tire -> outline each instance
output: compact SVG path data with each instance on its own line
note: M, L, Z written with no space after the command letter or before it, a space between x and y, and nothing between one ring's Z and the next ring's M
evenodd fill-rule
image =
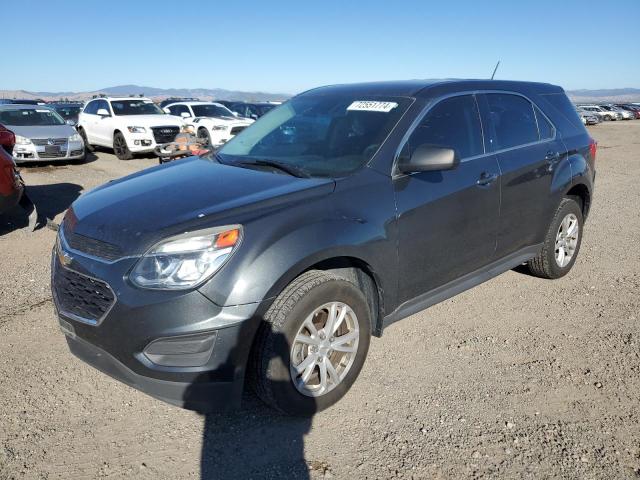
M133 154L131 152L128 148L124 135L120 132L116 132L114 135L113 144L113 148L114 152L118 159L123 160L129 160L133 158Z
M542 249L537 256L528 262L528 268L532 274L541 278L554 279L562 277L568 273L571 269L576 260L581 245L583 230L583 216L582 211L578 203L573 198L563 198L557 209L546 236ZM575 219L577 228L577 237L574 241L570 240L572 236L564 238L567 247L556 248L561 227L565 230L569 225L569 232L571 232L571 219ZM566 253L564 257L559 253L561 249ZM567 259L568 253L572 250L571 257ZM564 223L568 218L570 223ZM560 242L564 241L561 237ZM558 257L562 257L560 261Z
M364 363L368 351L371 334L371 316L365 296L354 284L341 277L323 271L313 270L300 275L278 296L265 315L265 321L258 331L253 350L252 366L253 382L257 395L268 405L288 415L308 416L325 409L339 401L347 392L356 379ZM301 329L309 333L306 320L318 322L315 339L323 338L324 328L323 319L329 318L329 305L346 305L346 314L334 336L324 335L325 347L320 347L293 340L304 335ZM309 386L303 384L300 376L294 385L295 367L310 359L314 361L308 364L312 372L309 377ZM348 336L354 340L341 344L346 348L354 350L350 353L339 353L341 339ZM325 379L334 378L337 382L327 381L325 392L321 387L320 376L324 365ZM315 393L304 391L300 389L315 389ZM327 350L329 344L338 350ZM333 367L334 377L328 367ZM337 313L344 311L338 307Z
M82 137L85 147L85 153L87 153L94 152L95 148L91 145L89 143L87 139L86 133L83 128L79 128L78 131L79 135Z
M207 129L202 127L198 129L197 134L197 138L202 140L201 141L203 142L204 146L210 146L211 144L211 138L209 133Z

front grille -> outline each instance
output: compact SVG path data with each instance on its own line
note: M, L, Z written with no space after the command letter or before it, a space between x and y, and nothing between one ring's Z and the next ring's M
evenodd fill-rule
M67 141L67 138L45 138L43 139L31 139L32 143L37 146L54 145L59 145L57 146L66 145Z
M99 323L115 303L115 297L109 286L104 282L86 276L62 267L56 258L54 265L53 278L53 288L57 307L60 313L74 319L94 324Z
M237 127L232 127L230 131L231 135L236 135L238 134L246 128L246 126L235 126Z
M159 144L173 142L176 136L179 132L179 127L169 126L165 126L161 127L151 127L154 137L155 141Z
M75 233L64 231L63 234L64 239L70 248L79 252L82 253L110 261L116 260L124 256L122 249L116 245L111 244L103 241L94 239Z
M64 151L54 152L38 152L38 154L39 158L43 159L44 158L62 158L67 156L67 153L65 149Z

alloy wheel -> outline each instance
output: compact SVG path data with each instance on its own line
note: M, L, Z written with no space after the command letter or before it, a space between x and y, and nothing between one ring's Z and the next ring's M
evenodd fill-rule
M560 225L556 235L555 248L555 257L557 265L562 268L566 267L571 261L574 255L578 243L579 229L578 219L576 215L572 213L570 213L565 216Z
M353 364L358 350L359 336L359 328L358 319L353 309L343 302L330 302L315 309L304 321L293 341L290 356L290 370L292 381L299 392L307 396L316 397L326 394L335 388L343 381Z

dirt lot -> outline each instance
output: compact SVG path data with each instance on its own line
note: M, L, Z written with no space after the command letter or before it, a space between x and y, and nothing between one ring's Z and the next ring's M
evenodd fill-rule
M390 327L382 339L374 339L362 375L343 402L309 420L282 418L248 395L244 410L235 414L203 416L164 404L106 377L72 357L57 326L49 291L49 254L56 234L46 227L33 233L0 222L0 479L27 478L67 479L100 477L166 479L199 478L496 478L640 478L640 121L606 123L590 129L599 142L597 192L578 261L570 275L558 281L543 281L514 271ZM87 164L22 169L38 207L51 218L58 216L81 191L156 163L151 158L122 162L102 151Z

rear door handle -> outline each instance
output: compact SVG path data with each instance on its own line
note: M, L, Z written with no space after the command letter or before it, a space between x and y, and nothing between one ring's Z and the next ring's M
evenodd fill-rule
M480 177L477 181L477 185L482 186L490 185L492 183L498 178L498 174L492 173L483 172Z
M550 151L548 151L545 156L545 159L546 161L551 163L556 161L559 159L560 155L558 152Z

